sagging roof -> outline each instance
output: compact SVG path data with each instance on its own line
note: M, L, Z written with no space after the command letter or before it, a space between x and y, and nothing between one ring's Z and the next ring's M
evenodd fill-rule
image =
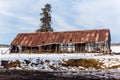
M103 42L108 41L110 34L110 33L109 29L102 29L98 30L86 30L74 31L58 32L46 32L30 33L19 33L13 41L12 41L11 45L15 45L15 46L19 45L24 46L38 46L52 44L59 44L63 43L63 44L72 42L73 43L80 43L95 42Z

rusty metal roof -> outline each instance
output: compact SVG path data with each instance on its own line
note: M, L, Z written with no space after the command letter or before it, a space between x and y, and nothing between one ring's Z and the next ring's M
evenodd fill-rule
M16 37L12 42L11 45L15 45L28 46L38 46L50 44L56 44L67 43L71 42L74 43L81 43L96 42L104 42L108 40L110 35L110 33L109 29L101 29L99 30L86 30L74 31L58 32L47 32L31 33L19 33Z

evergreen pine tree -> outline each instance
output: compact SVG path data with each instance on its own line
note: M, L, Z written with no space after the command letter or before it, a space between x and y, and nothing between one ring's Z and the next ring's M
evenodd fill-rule
M40 27L41 28L36 31L37 32L49 32L53 31L53 28L51 26L51 13L50 15L51 11L51 5L50 4L46 4L44 9L43 7L42 9L42 13L39 14L42 16L43 16L40 20L42 24Z

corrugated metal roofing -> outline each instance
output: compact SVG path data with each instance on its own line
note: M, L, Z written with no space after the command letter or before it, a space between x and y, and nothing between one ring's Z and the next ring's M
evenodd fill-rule
M11 44L13 45L30 46L39 46L49 44L54 44L69 43L71 41L73 43L80 43L95 42L104 42L108 40L109 38L109 33L110 33L109 29L101 29L99 30L88 30L74 31L58 32L47 32L31 33L22 33L18 34L14 40L13 40Z

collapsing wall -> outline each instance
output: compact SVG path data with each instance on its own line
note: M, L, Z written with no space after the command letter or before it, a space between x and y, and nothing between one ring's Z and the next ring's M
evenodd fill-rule
M22 33L18 34L14 40L12 41L11 46L12 46L11 51L13 53L23 52L26 53L46 53L44 52L51 53L67 53L74 52L72 53L89 52L105 52L109 53L110 51L110 46L111 38L109 29L101 29L99 30L91 30L75 31L58 32L48 32L32 33Z
M25 47L21 46L22 47L18 46L14 46L11 51L11 52L16 53L87 53L85 52L89 53L92 52L96 53L101 52L110 52L109 44L106 42L102 42L104 43L85 43L71 44L55 44L47 45L32 47L27 47L23 46Z

